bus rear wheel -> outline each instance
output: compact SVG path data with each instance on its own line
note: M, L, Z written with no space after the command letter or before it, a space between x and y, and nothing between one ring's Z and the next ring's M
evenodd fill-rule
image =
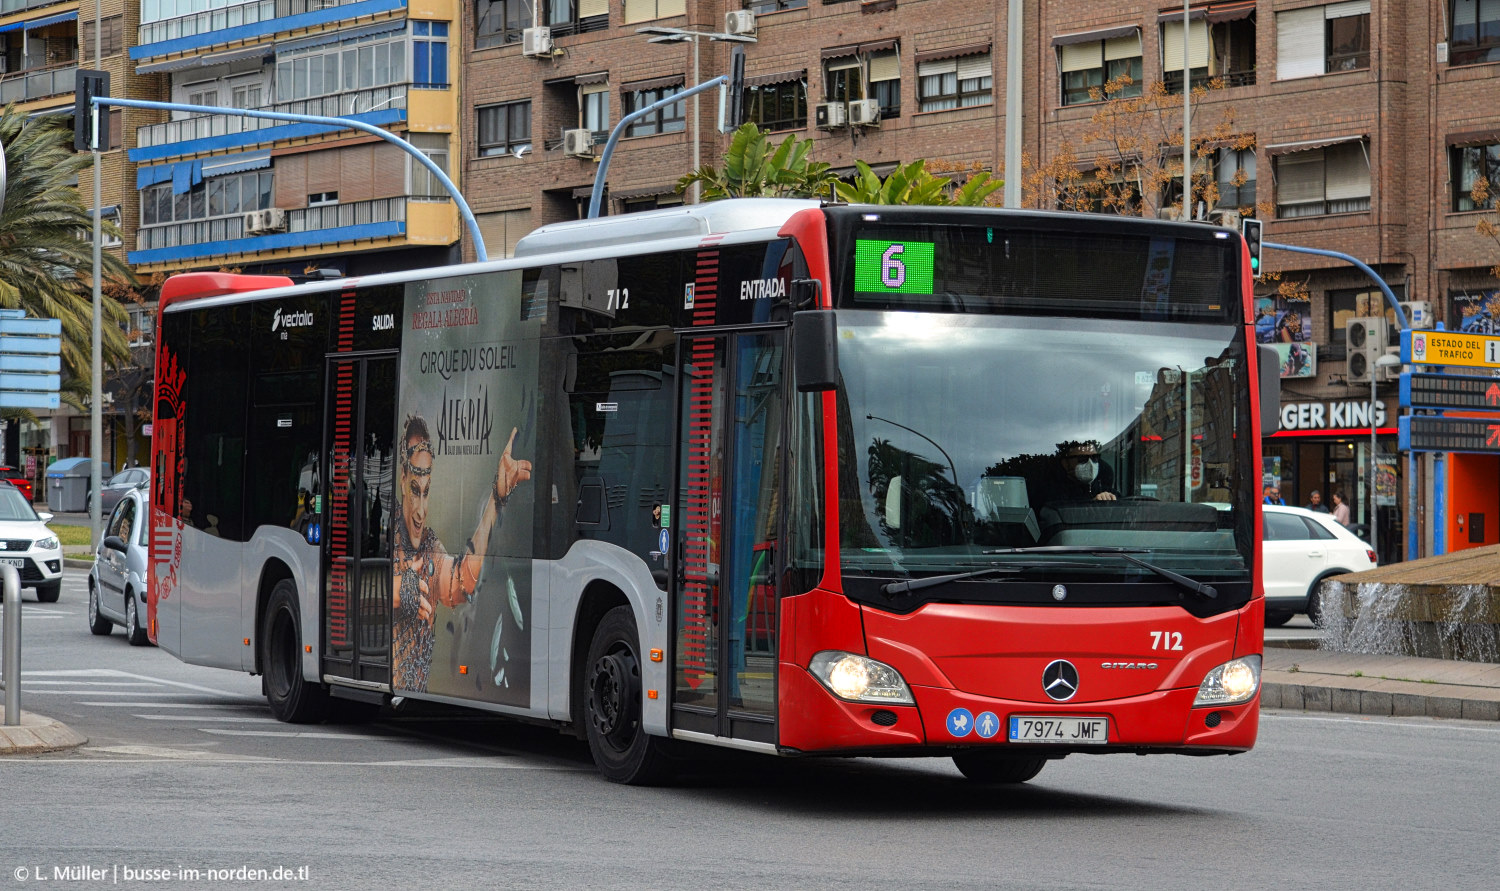
M327 703L327 692L322 686L307 682L302 673L301 664L302 651L298 602L295 584L289 579L281 579L273 588L262 619L260 638L263 685L273 715L279 720L289 723L315 723L323 719Z
M642 693L640 652L634 616L629 606L619 606L606 613L595 630L585 662L583 684L583 717L591 754L601 774L610 781L634 785L649 785L661 782L670 776L671 768L665 740L648 735L642 723Z
M965 776L972 781L989 784L1017 784L1026 782L1037 776L1046 764L1047 759L1042 757L1034 758L1008 757L985 751L968 751L953 756L954 763Z

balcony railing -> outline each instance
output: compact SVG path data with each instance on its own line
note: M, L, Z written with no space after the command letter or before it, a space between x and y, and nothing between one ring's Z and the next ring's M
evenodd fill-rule
M0 0L0 15L13 13L19 11L58 4L65 0Z
M218 31L269 20L354 3L360 0L252 0L254 1L143 24L138 27L138 43L143 45Z
M75 90L76 62L68 62L61 66L41 69L24 70L5 76L0 82L0 107L14 102L21 102L64 94L72 94Z
M137 146L142 148L239 133L287 125L287 121L229 115L200 115L183 119L140 127L137 132ZM252 110L319 116L345 116L386 108L406 108L407 85L398 84L261 107ZM73 89L70 79L69 92Z
M1220 80L1225 88L1254 85L1256 81L1256 71L1248 70L1223 72L1215 74L1194 74L1191 79L1192 88L1209 87L1214 81ZM1163 83L1168 94L1180 95L1182 88L1182 70L1163 72Z
M288 232L297 233L339 228L370 223L405 221L407 200L405 196L375 200L289 210L287 214ZM252 237L244 228L244 213L237 213L216 218L140 228L137 233L137 250L141 251L242 239ZM227 254L241 252L231 248L223 252Z

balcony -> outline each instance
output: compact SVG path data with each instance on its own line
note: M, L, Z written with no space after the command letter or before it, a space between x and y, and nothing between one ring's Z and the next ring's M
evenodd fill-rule
M198 140L247 134L257 131L289 126L291 122L231 115L199 115L178 120L140 127L137 131L137 147L144 149ZM408 86L399 84L354 91L261 107L252 110L318 116L355 116L361 118L373 111L388 109L405 110ZM247 138L238 140L226 140L223 146L204 147L205 151L217 148L231 148L293 137L267 133L268 139ZM131 160L146 160L169 156L160 152L131 154Z
M7 15L15 12L59 4L66 0L0 0L0 15Z
M249 254L288 248L402 236L406 233L408 197L404 196L343 204L294 209L287 211L287 232L249 235L244 228L244 214L238 213L209 219L140 228L137 233L137 250L129 254L128 262L140 265L210 257Z
M279 18L332 8L353 3L360 0L251 0L253 1L142 24L138 27L138 44L147 44L211 33Z
M66 94L71 96L75 90L76 60L48 67L27 69L0 78L0 106Z
M188 52L217 45L268 37L277 34L317 27L345 20L406 10L407 0L254 0L254 1L143 24L138 27L138 45L129 49L129 58L137 60Z

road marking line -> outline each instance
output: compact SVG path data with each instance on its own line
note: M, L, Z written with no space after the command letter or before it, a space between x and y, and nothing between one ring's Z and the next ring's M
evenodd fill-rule
M103 677L126 678L144 681L237 699L261 699L257 696L251 696L199 685L160 678L112 669L83 669L79 670L48 670L23 672L22 677L23 683L30 677Z
M27 679L23 677L23 685L28 687L38 685L68 686L73 685L107 687L158 687L162 685L152 682L116 681L47 680L43 679Z
M206 716L197 714L189 715L158 715L136 714L132 716L143 720L166 721L195 722L261 723L280 724L277 719L269 717L221 716Z
M183 709L232 709L265 710L266 706L260 705L229 703L222 704L204 703L179 703L144 701L110 702L96 701L90 702L86 701L77 704L86 706L134 708Z
M1271 714L1263 712L1261 718L1298 720L1352 724L1367 726L1387 726L1420 729L1447 729L1496 734L1500 732L1500 727L1471 726L1467 723L1449 723L1466 720L1440 718L1425 716L1412 716L1412 723L1387 720L1380 720L1354 715L1342 718L1292 714ZM1441 721L1445 723L1421 723L1417 721ZM1475 719L1466 719L1471 722Z
M348 733L336 733L297 731L265 731L200 728L202 732L221 735L271 737L280 738L342 740L354 740L409 743L420 744L420 741L404 737L382 736Z
M134 689L122 690L93 688L81 689L31 689L29 685L23 682L23 689L28 690L33 695L70 695L89 696L112 695L143 697L182 697L190 694L179 692L164 692L160 693L148 692Z
M146 751L155 747L137 746L80 749L80 754L95 756L72 759L50 759L0 760L0 769L25 767L112 767L124 763L150 764L168 760L207 765L235 764L253 766L290 767L320 766L325 767L385 767L407 769L415 767L445 768L473 768L495 770L541 771L591 773L595 769L590 766L566 766L520 763L487 758L409 759L346 761L258 758L249 756L224 756L220 754L195 751L164 751L154 758Z

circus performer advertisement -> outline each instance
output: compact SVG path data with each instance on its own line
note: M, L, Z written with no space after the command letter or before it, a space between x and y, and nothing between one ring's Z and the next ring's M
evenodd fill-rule
M540 321L523 321L519 273L496 273L410 284L406 293L397 436L398 469L393 561L392 688L523 707L530 706L531 635L537 630L532 611L532 459L535 454L535 392Z

